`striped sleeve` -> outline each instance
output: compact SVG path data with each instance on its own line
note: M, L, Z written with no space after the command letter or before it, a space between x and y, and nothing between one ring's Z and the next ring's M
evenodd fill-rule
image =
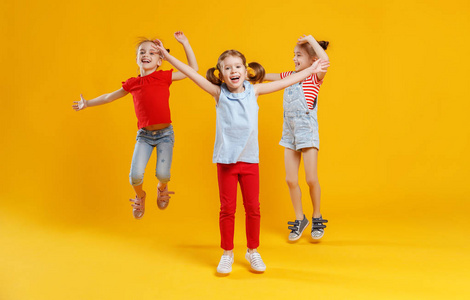
M292 75L293 71L287 71L289 72L284 72L280 73L280 75L281 79L282 79L288 76Z
M315 99L317 98L321 84L323 83L323 81L319 81L317 76L318 75L314 74L310 76L306 78L306 79L303 83L303 89L307 104L310 109L313 109L315 105Z

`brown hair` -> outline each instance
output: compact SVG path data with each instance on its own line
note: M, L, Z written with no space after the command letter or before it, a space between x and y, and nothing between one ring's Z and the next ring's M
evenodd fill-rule
M222 74L221 76L222 63L224 59L230 56L239 57L242 61L244 66L247 67L246 60L245 56L237 50L226 50L219 56L216 67L211 68L206 72L206 76L207 80L216 85L221 85L223 81ZM255 83L262 82L265 76L265 71L263 67L259 63L255 62L250 62L247 66L253 70L253 72L248 72L248 81L254 84ZM213 73L217 70L219 72L217 76Z
M307 52L310 57L317 57L317 55L314 50L312 46L308 43L306 43L298 45ZM330 43L327 41L318 41L318 43L325 51Z

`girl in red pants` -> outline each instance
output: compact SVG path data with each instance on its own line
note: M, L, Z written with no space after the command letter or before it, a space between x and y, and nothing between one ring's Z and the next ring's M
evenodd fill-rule
M163 54L166 60L181 72L187 76L215 99L217 116L216 127L216 136L213 157L213 162L217 164L220 200L221 204L220 217L221 246L224 252L217 268L218 273L227 274L231 272L233 261L233 249L234 219L236 204L237 184L240 183L246 215L247 251L245 257L250 263L252 269L259 272L264 272L266 267L257 250L259 243L260 222L259 199L259 173L258 168L259 158L258 135L258 111L257 96L277 91L304 79L314 73L321 72L328 66L328 62L318 61L303 71L275 82L259 84L251 84L262 80L265 73L263 67L257 63L251 63L247 65L244 55L236 50L227 50L220 55L216 67L208 70L206 75L207 79L198 74L195 70L178 60L167 52L160 42L158 48Z

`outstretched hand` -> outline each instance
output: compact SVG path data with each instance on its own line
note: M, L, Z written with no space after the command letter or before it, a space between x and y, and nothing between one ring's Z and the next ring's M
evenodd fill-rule
M327 60L318 59L308 68L311 70L312 74L315 73L325 73L330 65L329 61Z
M186 43L187 41L188 43L188 38L186 37L182 31L178 31L174 33L175 39L182 44Z
M80 96L81 100L79 101L74 101L73 104L74 102L73 106L72 106L75 111L79 111L84 109L87 108L87 102L83 97L81 93Z

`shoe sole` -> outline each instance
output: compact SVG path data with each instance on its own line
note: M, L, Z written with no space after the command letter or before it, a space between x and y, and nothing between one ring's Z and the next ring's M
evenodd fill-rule
M292 239L288 238L288 240L294 242L292 241L296 241L300 239L303 233L307 227L310 223L308 222L305 226L304 228L297 237L298 238Z
M220 274L225 275L230 274L232 270L231 270L227 272L223 272L218 269L217 268L217 273Z

